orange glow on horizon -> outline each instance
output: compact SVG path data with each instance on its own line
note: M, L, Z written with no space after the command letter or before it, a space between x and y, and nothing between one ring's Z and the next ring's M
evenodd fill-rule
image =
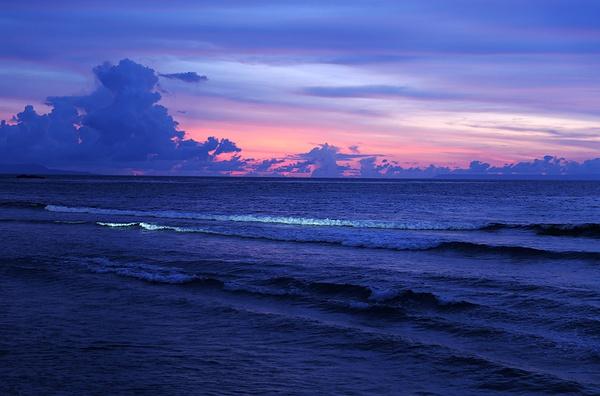
M209 136L226 137L234 141L242 150L241 154L246 158L252 158L259 160L274 158L281 158L307 152L320 144L327 143L339 147L342 153L352 154L348 146L359 145L360 154L378 156L380 160L385 158L391 161L396 161L404 167L436 165L441 166L468 166L471 160L478 159L490 162L494 165L500 165L511 161L511 157L500 155L492 150L486 151L478 151L465 147L442 147L431 144L418 145L411 142L400 143L396 142L369 144L358 142L344 131L337 131L291 126L251 125L246 123L216 122L204 123L201 127L192 125L182 126L186 129L187 137L202 141ZM338 135L338 139L330 139L334 135Z

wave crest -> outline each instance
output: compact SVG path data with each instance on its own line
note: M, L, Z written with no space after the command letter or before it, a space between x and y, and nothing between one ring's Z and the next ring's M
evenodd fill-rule
M124 227L137 227L150 231L171 231L185 233L197 233L229 237L297 243L314 243L334 245L349 247L403 251L440 251L459 252L475 254L490 254L510 256L525 256L545 258L556 258L579 259L600 260L600 252L580 251L567 251L549 250L525 246L509 245L496 245L464 241L404 239L399 239L394 241L373 239L363 240L351 236L345 237L331 237L307 235L303 237L295 234L287 236L283 233L258 235L239 232L218 231L195 227L182 227L145 223L106 223L98 222L97 224L113 228Z
M408 221L358 220L322 218L310 218L286 216L265 216L250 214L243 214L225 215L169 210L138 210L114 209L91 207L74 207L33 202L7 202L0 202L0 207L29 208L43 208L47 211L69 213L83 213L105 215L126 216L211 221L274 224L323 227L340 227L428 231L495 231L507 229L519 229L532 231L539 235L577 237L600 238L600 223L530 223L526 224L494 222L467 222L445 221L438 222L414 220ZM131 223L112 223L116 228L120 224L127 225Z
M56 205L46 205L45 209L52 212L77 213L84 213L104 215L149 217L158 218L194 220L253 223L279 224L303 226L337 227L367 228L409 230L478 230L485 225L480 224L452 222L406 221L353 220L322 218L313 218L278 216L263 216L250 214L228 215L207 214L197 212L129 210L97 208L91 207L72 207Z

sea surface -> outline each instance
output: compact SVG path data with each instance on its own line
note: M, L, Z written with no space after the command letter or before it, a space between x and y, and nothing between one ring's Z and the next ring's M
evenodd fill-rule
M399 181L221 178L86 177L79 176L25 179L0 177L0 395L95 395L362 394L468 395L543 394L600 395L600 182L505 181Z

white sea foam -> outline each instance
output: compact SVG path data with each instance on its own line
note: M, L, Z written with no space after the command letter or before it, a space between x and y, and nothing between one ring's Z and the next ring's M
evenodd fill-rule
M117 223L101 222L97 222L98 225L109 227L116 227L114 228L123 227L129 227L136 226L140 223L133 222L129 223Z
M97 225L113 228L119 228L138 227L150 231L157 231L166 230L178 232L200 232L211 233L211 230L206 230L199 228L185 227L181 227L164 225L142 222L119 223L101 222L96 222Z
M153 231L164 230L168 230L179 231L179 227L168 226L164 225L160 225L141 222L143 223L138 223L138 226L146 230Z
M151 231L169 231L181 233L198 233L212 235L253 239L258 239L287 242L321 243L338 245L350 247L369 248L397 250L425 250L434 248L444 243L444 240L436 239L401 239L377 238L350 234L344 235L316 235L313 233L302 233L294 232L290 233L282 232L273 233L267 232L262 233L238 231L213 230L196 227L183 227L146 223L109 223L97 222L98 225L114 228L121 227L138 227L144 230Z
M350 247L410 251L418 251L442 248L449 250L468 250L483 253L538 255L544 254L553 255L561 255L565 257L598 259L599 252L595 251L567 251L514 245L501 245L451 240L441 237L398 238L394 235L373 235L346 233L321 234L312 232L282 231L273 232L272 230L247 231L234 229L233 231L207 229L195 227L181 227L147 223L102 223L98 222L97 224L114 228L116 224L121 224L121 226L138 227L148 231L170 231L184 233L198 233L221 236L286 242L317 243L337 245Z
M45 209L52 212L83 213L106 215L147 217L159 218L180 219L232 222L279 224L306 226L367 228L409 230L476 230L487 224L480 224L453 222L403 221L354 220L321 218L313 218L278 216L262 216L249 214L227 215L208 214L196 212L174 211L155 211L111 209L87 207L73 207L54 205L47 205Z

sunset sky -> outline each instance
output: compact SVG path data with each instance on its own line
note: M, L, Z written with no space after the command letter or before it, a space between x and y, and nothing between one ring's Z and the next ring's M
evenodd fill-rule
M231 140L242 151L230 151L254 166L265 159L283 164L307 160L312 149L335 146L337 159L352 165L365 158L392 161L403 167L424 166L466 167L474 159L498 166L550 155L580 161L600 157L600 2L591 0L516 0L300 1L275 0L198 2L141 0L137 1L28 1L6 2L0 15L0 118L15 126L14 116L31 104L39 115L52 111L46 98L89 95L101 85L93 69L107 61L116 66L124 58L153 70L159 82L150 88L162 96L159 102L177 122L186 139L202 142L209 136ZM108 168L133 170L141 164L112 164ZM36 162L34 154L10 162ZM0 145L12 150L0 130ZM45 165L70 165L55 159ZM79 161L71 160L72 168L81 166Z

